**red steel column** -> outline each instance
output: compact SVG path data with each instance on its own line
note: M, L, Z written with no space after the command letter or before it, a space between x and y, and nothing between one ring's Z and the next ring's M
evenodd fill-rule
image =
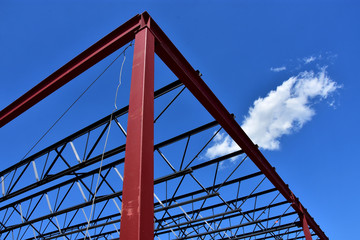
M305 214L299 214L300 220L301 221L303 230L305 237L306 240L312 240L312 238L309 228L306 218ZM302 206L301 209L302 211Z
M151 21L151 29L155 36L156 40L156 53L160 58L169 68L183 83L187 88L216 120L241 148L269 180L287 200L290 204L292 201L293 193L292 192L265 157L250 139L223 105L180 52L154 21ZM302 206L300 202L297 202L292 205L294 209L298 214L302 213L311 227L321 240L325 240L329 239L306 210L299 210Z
M155 46L154 37L146 26L136 34L134 52L131 83L126 145L124 174L122 208L120 235L120 240L153 240L154 227L153 186L153 166L154 168L153 155L154 130L153 126L154 116L154 48Z

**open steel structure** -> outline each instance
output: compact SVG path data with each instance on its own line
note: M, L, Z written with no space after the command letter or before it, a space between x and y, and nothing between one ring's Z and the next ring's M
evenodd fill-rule
M314 237L324 240L328 238L298 199L267 160L201 78L150 16L145 12L132 18L73 59L0 112L0 126L2 127L74 78L126 44L135 39L129 105L124 107L6 169L0 172L2 193L0 200L0 239L117 239L119 234L121 240L172 239L310 239ZM166 95L176 96L162 110L159 117L184 90L189 91L214 119L158 142L154 142L154 102ZM240 146L241 150L205 161L195 161L209 145L220 130L225 132ZM155 53L177 77L176 81L154 91L154 59ZM112 122L122 136L113 148L103 153L100 146ZM166 170L154 173L154 167L162 164ZM95 177L100 179L97 190L92 190ZM220 169L227 162L231 162L225 172ZM174 145L183 143L182 150ZM172 160L175 154L180 160ZM121 122L128 122L124 128Z

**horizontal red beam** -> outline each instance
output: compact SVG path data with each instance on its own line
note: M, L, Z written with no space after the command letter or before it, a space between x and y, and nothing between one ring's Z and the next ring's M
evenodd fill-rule
M309 225L321 239L329 239L301 204L289 188L262 154L233 118L222 104L204 82L198 74L177 49L152 19L147 24L151 31L155 37L155 52L193 94L198 100L219 123L252 160L271 182L292 205L295 211L304 215ZM150 17L146 12L141 15L137 15L76 57L44 80L0 112L0 128L37 103L95 64L133 39L137 31L145 25L143 20Z
M141 27L141 15L137 15L131 19L100 40L49 76L1 111L0 114L0 128L2 127L55 91L70 81L77 76L129 42L135 38L135 32Z
M293 193L277 173L267 160L250 139L214 94L188 62L158 26L153 20L150 25L153 32L156 38L155 52L192 93L198 100L226 131L233 139L251 159L263 173L281 193L292 205L295 211L300 214L304 214L309 225L321 239L328 239L328 238L307 211L301 209L304 209L299 201L297 201Z

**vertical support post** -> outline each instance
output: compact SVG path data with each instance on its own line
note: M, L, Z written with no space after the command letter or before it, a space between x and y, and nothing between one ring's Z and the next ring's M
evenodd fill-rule
M154 141L154 129L153 125L154 117L154 51L155 43L153 35L146 26L136 34L135 39L130 95L127 132L124 173L122 208L120 235L120 240L152 240L154 231L153 182L154 175L153 171L154 165L153 147Z
M312 240L312 238L307 220L306 221L306 216L305 212L307 212L305 208L305 211L304 209L298 198L296 198L294 194L291 191L291 195L290 198L292 203L291 203L294 209L299 209L299 211L298 215L303 229L304 235L306 240Z
M299 216L301 221L303 230L305 237L306 240L312 240L312 238L308 225L305 214L298 214L301 216Z

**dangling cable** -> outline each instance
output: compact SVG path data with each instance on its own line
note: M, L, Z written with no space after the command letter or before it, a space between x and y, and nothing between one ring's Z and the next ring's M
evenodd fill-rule
M125 53L126 50L134 44L131 42L115 59L111 62L89 86L83 91L80 95L65 111L52 125L40 138L30 149L24 156L21 160L24 160L28 155L40 142L51 130L65 115L75 104L75 103L79 101L81 97L85 94L96 81L105 73L120 56Z
M98 75L95 79L79 96L62 114L51 126L38 140L29 150L23 157L21 160L24 160L29 154L42 140L55 126L67 113L80 99L95 83L113 64L123 53L124 55L124 59L121 68L119 79L119 84L117 88L115 99L115 107L117 110L116 101L118 90L121 84L121 75L123 67L125 60L125 52L129 47L133 46L133 42L131 42L110 64ZM4 196L6 195L5 188L5 181L10 174L9 172L7 175L3 176L0 177L0 183L3 197ZM32 163L35 164L35 162Z
M126 55L124 50L124 57L121 67L119 77L119 81L116 91L114 105L115 108L113 112L118 109L117 106L117 97L119 89L119 88L121 85L121 80L123 68L126 58Z
M84 239L85 240L87 235L90 237L90 235L88 231L92 217L94 209L95 202L96 196L98 189L102 167L105 152L111 127L111 123L113 119L113 115L116 110L118 109L117 106L117 98L119 89L121 85L121 80L123 68L126 58L126 49L120 54L122 55L123 54L124 56L120 71L119 77L119 81L116 90L114 104L114 108L110 116L108 130L107 128L107 133L103 150L101 158L98 176L94 193L92 200L91 209L89 217L87 220L87 226L85 234ZM131 42L129 46L133 46Z

